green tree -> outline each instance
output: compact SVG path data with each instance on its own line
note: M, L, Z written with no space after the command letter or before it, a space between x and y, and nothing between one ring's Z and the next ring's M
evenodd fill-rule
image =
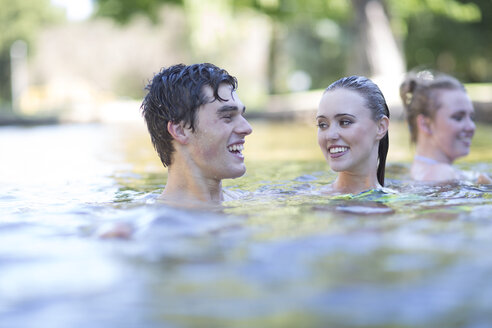
M408 0L391 2L398 24L403 35L407 68L422 67L434 68L454 75L466 82L492 82L492 42L492 1L488 0L461 1L427 0L414 1Z
M348 72L370 75L374 73L368 62L368 57L371 50L367 38L367 13L366 6L371 2L377 2L381 4L390 23L392 33L405 55L407 68L423 65L428 67L450 72L467 81L483 81L490 80L492 73L492 43L488 42L492 37L492 2L487 0L298 0L216 0L226 3L234 10L254 10L270 17L271 27L268 73L271 85L269 89L272 93L285 91L286 71L299 70L307 71L312 78L312 87L323 87L335 78ZM155 21L159 6L165 3L182 4L185 10L193 10L194 0L96 0L99 5L98 14L112 17L118 21L125 22L135 13L145 14Z
M287 91L286 87L282 85L286 79L287 67L285 67L285 60L281 60L281 56L288 56L296 67L292 69L308 72L312 79L312 85L316 87L326 86L327 82L333 77L342 74L345 63L341 54L345 53L347 44L340 41L350 14L350 4L344 0L332 0L328 1L312 0L234 0L233 4L236 9L252 8L270 17L272 27L271 31L268 63L268 77L270 82L269 93L276 93L280 91ZM325 64L330 61L330 65Z
M61 20L62 16L60 11L56 11L50 4L49 0L18 0L14 1L8 0L0 0L0 38L0 103L9 101L11 96L10 81L10 46L17 40L23 40L29 45L33 45L33 41L36 36L36 32L45 24Z
M96 0L97 5L96 10L96 15L101 16L110 17L122 24L126 23L134 16L138 14L142 14L150 18L155 23L158 19L159 10L162 5L168 3L178 4L182 5L185 0Z
M346 20L350 7L345 0L333 0L329 1L309 0L305 1L297 0L217 0L232 11L237 13L244 10L253 10L269 17L271 22L271 29L268 62L268 69L269 91L273 93L287 91L285 84L286 74L294 65L296 69L308 72L312 77L314 86L325 84L326 80L334 75L340 75L345 65L343 60L341 43L334 39L333 30L336 35L341 29L337 25L337 21ZM193 0L143 0L139 1L121 0L97 0L98 5L96 11L97 15L110 17L121 23L126 23L136 14L146 14L153 22L157 20L158 9L160 5L167 3L180 4L191 18L201 6ZM331 65L323 65L323 59L318 54L325 54L332 60L339 60ZM315 32L324 26L326 31L327 24L331 27L332 31L330 35ZM291 58L289 65L286 66L284 58ZM309 48L313 51L305 51ZM310 57L307 61L306 56Z

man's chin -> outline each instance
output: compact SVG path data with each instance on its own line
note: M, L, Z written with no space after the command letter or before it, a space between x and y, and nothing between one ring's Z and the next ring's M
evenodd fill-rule
M231 170L224 178L225 179L233 179L241 177L244 175L246 171L246 167L243 166L242 168L239 168L235 170Z

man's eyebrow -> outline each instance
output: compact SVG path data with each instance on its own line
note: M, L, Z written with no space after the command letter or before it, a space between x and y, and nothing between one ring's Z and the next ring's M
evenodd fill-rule
M217 110L217 112L218 114L226 112L237 111L239 111L239 108L236 106L229 105L225 105L221 107ZM243 105L241 112L244 113L246 109L245 105L244 107Z

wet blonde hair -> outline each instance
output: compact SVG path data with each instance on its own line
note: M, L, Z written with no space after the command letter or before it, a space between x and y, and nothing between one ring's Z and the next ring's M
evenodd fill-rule
M441 105L439 101L439 92L443 90L465 90L464 86L455 78L446 74L426 70L418 72L412 72L408 73L400 87L400 94L406 114L407 121L409 126L411 140L414 144L417 140L417 116L421 114L432 119L434 118L437 111Z

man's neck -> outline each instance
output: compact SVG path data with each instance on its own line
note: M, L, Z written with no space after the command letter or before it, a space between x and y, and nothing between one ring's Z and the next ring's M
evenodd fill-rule
M194 203L199 203L204 204L208 203L213 204L220 204L223 200L222 185L220 180L208 179L199 174L190 174L190 170L181 170L175 167L171 167L168 172L168 178L166 186L161 196L163 200L171 202L183 203L184 205Z

